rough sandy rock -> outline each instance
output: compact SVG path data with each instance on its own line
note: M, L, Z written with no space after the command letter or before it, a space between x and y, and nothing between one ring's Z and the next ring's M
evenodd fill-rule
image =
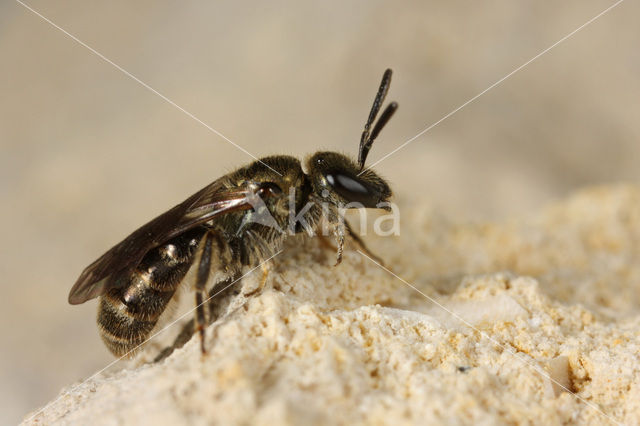
M375 424L474 423L603 424L614 421L640 425L640 188L631 186L591 188L530 218L499 224L453 224L422 206L405 206L400 238L368 238L399 279L356 252L349 251L342 265L332 268L333 254L314 240L304 242L304 250L289 249L276 261L266 289L258 296L233 298L224 316L207 329L210 353L202 359L196 338L159 364L144 363L160 346L149 347L125 369L97 376L68 388L26 423L183 424L321 424L334 423Z

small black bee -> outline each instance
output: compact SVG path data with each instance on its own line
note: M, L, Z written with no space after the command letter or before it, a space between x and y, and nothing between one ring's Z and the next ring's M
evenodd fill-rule
M373 142L399 106L394 102L389 104L371 130L389 88L393 71L386 69L361 137L357 164L346 156L333 152L318 152L307 160L308 175L304 173L299 160L289 156L272 156L261 159L220 178L171 209L138 229L86 268L70 291L69 304L79 304L99 296L98 325L103 341L115 356L128 356L145 341L175 293L186 274L199 255L195 281L196 310L191 333L199 331L204 354L204 328L208 320L203 302L210 273L214 271L214 289L224 287L240 279L242 267L263 267L263 286L268 272L264 262L280 250L286 238L301 232L316 233L322 218L331 226L337 242L337 264L341 262L345 235L349 235L366 252L366 247L339 214L342 208L387 208L391 192L388 184L374 172L363 167Z

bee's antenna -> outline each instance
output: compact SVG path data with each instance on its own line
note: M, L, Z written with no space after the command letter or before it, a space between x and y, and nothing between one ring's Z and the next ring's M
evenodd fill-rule
M391 102L385 109L377 121L371 133L369 140L369 147L377 137L380 132L396 111L398 107L398 102Z
M387 69L384 73L367 121L362 134L359 149L358 161L361 171L364 167L365 161L372 144L380 132L395 112L398 106L396 102L389 104L373 127L373 131L370 131L371 126L375 120L388 91L390 86L392 73L392 69Z

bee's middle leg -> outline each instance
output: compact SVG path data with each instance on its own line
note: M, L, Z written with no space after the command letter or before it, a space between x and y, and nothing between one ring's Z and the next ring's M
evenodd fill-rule
M261 264L262 274L261 280L259 286L255 289L245 294L246 297L252 296L261 291L264 287L266 283L270 270L269 265L267 261L263 261Z
M373 253L371 251L366 245L359 235L353 230L349 223L345 219L345 227L346 233L356 244L363 252L384 267L384 263L382 259Z

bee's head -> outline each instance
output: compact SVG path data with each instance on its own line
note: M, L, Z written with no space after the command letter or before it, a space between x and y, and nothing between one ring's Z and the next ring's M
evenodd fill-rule
M371 170L366 170L360 174L361 168L347 156L334 152L318 152L308 159L307 166L312 182L314 192L331 204L343 207L388 208L380 203L386 203L392 194L391 189L384 179Z
M368 153L375 139L397 109L398 104L392 101L384 110L371 131L371 129L390 86L392 70L387 69L384 74L361 137L357 164L344 155L333 152L319 152L315 154L308 160L307 164L314 191L323 198L336 205L350 207L385 208L389 205L379 205L387 202L392 193L387 182L371 170L364 167Z

